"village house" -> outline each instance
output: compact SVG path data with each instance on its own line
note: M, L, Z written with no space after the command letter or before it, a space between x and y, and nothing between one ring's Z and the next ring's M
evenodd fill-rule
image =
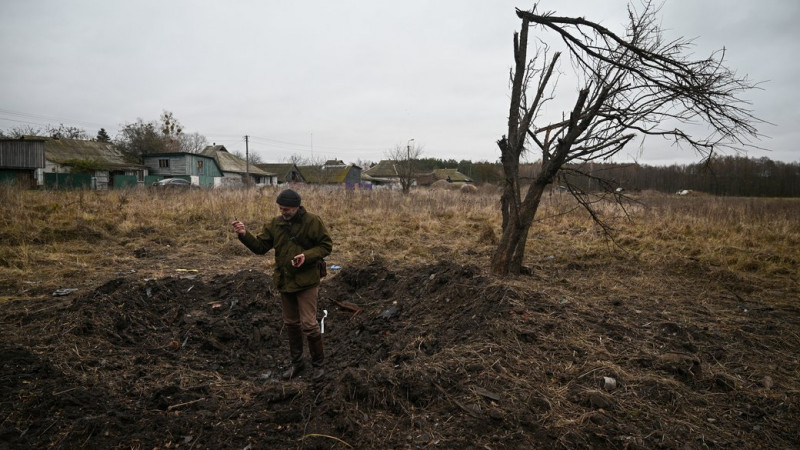
M277 177L277 182L282 184L285 183L305 183L306 181L297 165L293 163L260 163L255 165L260 169L268 173L274 173Z
M244 159L231 154L224 146L215 144L207 147L200 152L201 155L212 157L216 162L222 173L222 177L215 179L215 186L220 187L228 187L241 186L245 184L253 184L257 186L278 185L278 178L276 174L262 170L254 164L250 164ZM247 179L248 175L250 178L249 182Z
M4 140L2 146L4 155L14 157L12 164L20 165L20 158L32 160L25 163L29 167L12 169L16 171L15 178L20 177L25 178L31 176L30 170L33 169L32 177L35 182L27 181L28 185L53 189L78 188L100 190L136 187L147 174L147 167L128 160L112 144L96 141L29 136L18 139ZM0 163L0 169L6 173L5 177L10 177L12 167L5 167L5 163ZM31 161L38 165L40 152L44 160L43 167L31 167ZM20 175L19 169L27 174Z
M401 188L401 178L398 166L399 162L392 160L381 160L379 163L364 171L362 175L362 180L377 187L394 188Z
M82 140L45 138L45 167L43 171L43 184L45 188L78 187L82 186L97 190L116 189L136 187L139 182L143 182L148 170L144 165L129 160L110 143Z
M183 152L173 152L171 153L158 153L142 155L143 164L149 169L149 174L145 180L145 185L150 186L155 182L165 178L180 178L190 181L192 185L204 187L215 187L217 180L224 176L213 157L203 155Z
M325 185L336 185L341 186L347 189L353 189L357 187L362 187L362 179L361 175L362 171L360 167L353 164L346 164L340 160L328 160L321 166L303 166L299 168L307 183Z

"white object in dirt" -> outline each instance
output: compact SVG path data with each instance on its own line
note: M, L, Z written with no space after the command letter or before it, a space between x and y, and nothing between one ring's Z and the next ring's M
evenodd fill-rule
M327 310L323 310L323 314L324 313L322 320L321 318L321 334L324 334L324 321L328 314L328 312Z
M617 380L611 377L603 377L604 385L604 389L608 390L606 391L611 391L617 387Z

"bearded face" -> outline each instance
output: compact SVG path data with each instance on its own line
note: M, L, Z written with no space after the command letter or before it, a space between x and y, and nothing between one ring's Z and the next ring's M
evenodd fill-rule
M279 208L280 214L284 220L290 220L296 214L299 209L299 207L284 206L280 205L279 204Z

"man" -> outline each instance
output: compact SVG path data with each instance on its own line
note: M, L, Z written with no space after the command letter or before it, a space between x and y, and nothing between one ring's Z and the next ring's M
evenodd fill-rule
M332 241L325 226L319 217L306 211L297 192L287 188L279 194L276 201L280 214L265 225L259 234L255 236L248 231L243 223L237 220L232 225L240 241L255 254L266 254L270 249L275 248L275 267L273 275L274 284L280 292L283 321L288 334L291 365L283 375L284 379L289 380L297 376L304 368L303 351L304 347L303 336L307 340L313 368L312 380L319 381L325 375L322 336L317 318L317 303L320 280L320 262L332 251Z

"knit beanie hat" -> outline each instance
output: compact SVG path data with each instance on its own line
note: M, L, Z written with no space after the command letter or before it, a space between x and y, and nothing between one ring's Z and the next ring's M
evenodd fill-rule
M278 196L276 202L278 205L283 206L295 207L300 206L301 202L301 198L299 194L293 190L287 189L281 192Z

